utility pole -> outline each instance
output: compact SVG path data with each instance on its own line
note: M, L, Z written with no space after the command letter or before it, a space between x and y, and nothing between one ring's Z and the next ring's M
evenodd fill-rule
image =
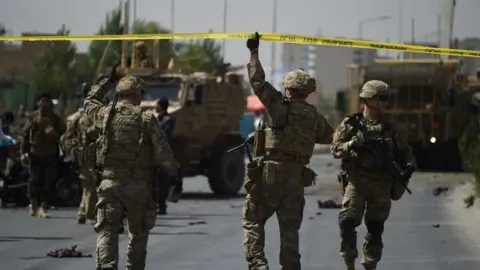
M271 57L271 82L274 87L275 85L275 67L276 47L276 42L272 42ZM273 12L272 33L276 33L277 17L277 7L278 3L277 0L273 0Z
M175 9L174 0L171 0L171 32L174 33L174 23L175 13Z
M224 4L223 19L223 32L226 33L227 31L227 0L224 0ZM222 52L222 57L223 61L225 61L225 57L226 43L226 39L223 39Z

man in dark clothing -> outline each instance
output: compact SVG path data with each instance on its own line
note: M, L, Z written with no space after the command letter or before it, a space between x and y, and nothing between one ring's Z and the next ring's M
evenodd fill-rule
M158 215L167 215L166 209L167 207L166 202L168 194L169 188L169 181L165 181L168 179L168 174L159 169L157 170L156 185L156 196L158 207ZM167 110L169 105L169 100L165 97L163 97L157 101L156 110L158 114L158 119L166 136L168 140L170 140L173 132L175 123L173 118L168 114Z
M13 113L9 111L5 111L1 118L2 127L1 127L4 134L7 135L12 135L12 126L15 120L15 117Z
M28 157L30 164L31 179L28 184L29 195L31 202L29 209L29 214L34 217L39 209L38 214L40 218L48 218L49 216L47 212L48 202L52 194L53 189L58 173L57 168L59 157L59 140L62 134L65 132L66 126L62 118L54 113L51 94L45 93L38 98L38 110L34 111L24 127L23 132L24 140L21 149L21 159L24 163Z

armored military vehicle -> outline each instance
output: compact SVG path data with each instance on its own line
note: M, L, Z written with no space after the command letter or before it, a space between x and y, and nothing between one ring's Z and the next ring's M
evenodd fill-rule
M378 60L373 64L364 66L350 65L348 71L349 89L347 95L347 114L355 113L360 110L360 100L358 96L360 88L366 81L375 79L384 81L392 87L394 94L390 102L388 113L393 116L412 147L420 169L429 170L436 170L459 171L463 168L458 149L458 140L461 136L468 123L470 96L466 88L466 77L461 73L462 62L458 60L449 60L445 61L437 60L416 59L404 60L388 59L390 60Z
M132 57L131 66L126 66L127 61L123 61L123 65L119 70L119 74L137 76L143 78L148 86L148 91L144 97L141 106L154 110L157 100L162 97L167 97L170 102L168 111L175 120L175 127L170 143L176 157L181 164L183 177L188 177L200 175L206 176L214 194L221 196L234 196L239 192L243 185L245 171L244 154L240 151L227 154L227 150L242 143L242 139L238 127L240 120L243 116L246 104L246 97L241 80L233 73L229 73L226 65L215 74L209 74L201 72L186 73L174 69L172 60L168 66L168 61L163 55L159 54L153 56L152 66L139 65L136 59Z

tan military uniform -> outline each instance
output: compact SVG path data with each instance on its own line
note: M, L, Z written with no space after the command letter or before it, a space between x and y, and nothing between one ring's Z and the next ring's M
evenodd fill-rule
M95 220L95 206L97 199L95 188L96 170L92 163L91 152L99 133L95 129L92 123L82 108L79 109L79 110L67 118L67 131L62 137L62 144L66 152L74 155L77 164L79 168L80 177L82 184L82 199L79 207L78 216L78 223L83 224L85 223L86 219Z
M97 190L98 199L97 208L97 222L94 228L98 235L97 240L96 264L99 269L118 269L118 237L123 217L126 215L129 232L129 240L126 263L127 269L145 269L146 251L149 233L154 226L156 218L155 204L151 194L154 168L161 165L171 176L176 176L179 165L175 160L158 121L152 112L143 110L138 106L125 100L119 101L114 109L115 113L107 129L106 124L111 107L102 103L102 98L112 86L106 78L91 91L85 101L85 111L98 130L102 132L97 142L97 163L101 180ZM135 77L127 76L120 80L117 87L117 92L141 95L145 89L144 81Z
M305 202L304 197L304 187L312 184L314 173L304 166L309 163L315 143L330 144L332 139L333 130L324 117L318 113L315 107L303 101L287 100L272 85L265 81L265 74L260 62L252 59L248 67L250 82L255 93L265 106L269 113L269 127L266 131L266 155L254 163L258 163L257 173L247 172L245 187L248 193L243 208L243 228L245 233L244 250L249 269L268 269L268 263L264 253L265 237L264 227L267 220L276 212L278 218L281 238L280 255L280 262L283 270L295 270L300 269L299 238L298 232L302 221ZM303 92L305 96L314 91L314 82L302 69L285 74L284 87L294 91Z
M393 160L398 153L405 162L415 164L411 148L400 134L398 129L392 119L382 115L379 119L371 119L360 113L346 118L340 123L335 132L331 148L331 152L335 158L342 159L342 167L347 174L348 183L346 187L339 216L339 224L341 232L341 246L340 251L346 263L346 269L354 269L354 260L358 257L356 232L355 228L361 224L363 218L365 218L365 223L368 231L363 248L363 256L362 263L366 269L375 269L381 258L383 245L382 238L385 222L389 216L391 205L392 177L380 160L368 153L358 153L349 148L353 138L364 140L364 132L368 132L369 140L378 140L378 143L385 143L388 150L386 155ZM367 99L382 95L388 95L388 85L379 81L371 81L366 83L361 92L360 97ZM364 126L359 130L359 124Z

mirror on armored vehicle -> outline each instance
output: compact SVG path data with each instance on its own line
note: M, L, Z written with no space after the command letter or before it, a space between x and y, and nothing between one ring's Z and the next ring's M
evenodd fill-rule
M195 97L195 104L200 105L201 105L203 100L203 96L204 86L202 85L196 85L195 88L195 93L194 91Z

